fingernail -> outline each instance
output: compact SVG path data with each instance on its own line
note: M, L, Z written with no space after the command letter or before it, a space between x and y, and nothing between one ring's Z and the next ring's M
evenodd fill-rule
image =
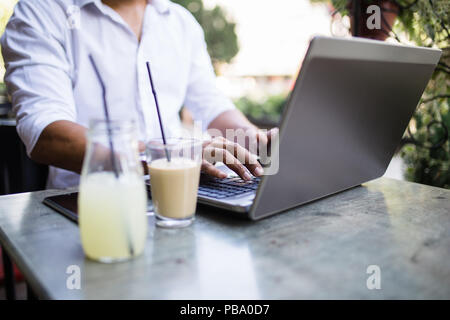
M263 169L259 167L256 167L255 172L256 175L259 176L263 175L264 173Z

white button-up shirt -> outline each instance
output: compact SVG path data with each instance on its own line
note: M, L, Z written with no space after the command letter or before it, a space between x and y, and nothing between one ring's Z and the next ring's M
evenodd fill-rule
M203 129L207 128L210 122L221 113L234 107L231 101L220 94L215 85L215 76L207 50L202 29L193 16L182 7L167 0L151 0L146 7L140 41L118 13L98 0L20 0L1 40L2 50L6 66L5 78L17 117L17 130L26 147L28 154L32 151L43 129L56 120L69 120L87 127L91 118L104 118L101 88L88 57L92 54L105 82L111 119L134 119L138 125L141 140L160 137L158 121L145 63L149 60L167 137L179 135L181 128L179 117L180 108L184 105L192 112L195 120L201 121ZM50 166L48 187L61 188L76 185L80 179L77 174Z

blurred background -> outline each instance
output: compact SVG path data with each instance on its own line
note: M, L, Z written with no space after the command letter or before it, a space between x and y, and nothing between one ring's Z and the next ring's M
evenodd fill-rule
M450 0L227 0L173 0L188 9L202 25L217 77L217 84L256 125L265 128L276 126L290 91L297 75L310 38L314 35L324 35L342 37L358 36L386 41L441 48L443 55L423 96L419 106L387 171L386 176L450 189L450 150L447 131L450 126L449 100L450 94ZM0 194L38 190L44 187L46 171L28 159L15 130L15 122L3 82L4 70L3 61L0 54ZM367 5L376 4L381 8L382 17L381 30L368 30L365 26ZM17 0L0 0L0 36L12 12ZM18 298L26 297L21 274L15 269ZM181 116L185 125L191 126L191 118L188 112L182 110ZM4 298L2 271L0 267L0 299Z
M244 0L172 0L188 9L202 25L217 77L217 84L255 124L264 128L276 126L287 98L296 78L310 38L316 34L341 37L357 36L381 40L442 48L443 56L423 96L419 107L387 172L387 176L450 189L449 151L448 130L450 123L449 105L450 85L450 0ZM382 30L369 30L365 27L366 9L371 3L381 6ZM13 10L16 0L0 0L0 35ZM3 61L0 61L0 106L4 118L11 118L2 81L4 72ZM184 110L180 114L187 127L191 124L190 113Z

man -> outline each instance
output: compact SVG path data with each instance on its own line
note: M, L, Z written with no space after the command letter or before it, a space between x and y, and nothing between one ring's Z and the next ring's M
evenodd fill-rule
M196 120L201 120L203 129L217 129L224 133L226 129L248 129L253 140L266 144L268 137L251 124L215 87L215 77L207 51L202 29L190 13L182 7L167 0L20 0L1 40L2 49L6 67L5 79L17 117L17 130L31 158L38 162L50 165L48 188L62 188L78 184L86 143L85 133L90 119L103 117L101 88L88 58L89 54L93 55L105 81L109 109L113 119L136 119L141 141L161 137L145 64L146 60L150 62L163 120L168 136L176 136L180 129L179 110L184 105L190 110ZM217 155L244 179L252 179L248 171L257 176L263 173L261 165L248 162L249 155L246 150L243 157L236 158L243 148L222 138L214 138L206 147L210 154ZM223 178L224 174L204 159L202 168L206 173Z

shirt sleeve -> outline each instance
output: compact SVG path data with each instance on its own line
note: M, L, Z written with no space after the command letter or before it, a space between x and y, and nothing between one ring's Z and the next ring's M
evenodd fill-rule
M215 75L207 49L203 31L200 25L195 21L193 29L194 30L192 44L192 59L187 90L184 104L192 113L195 121L201 121L203 130L206 130L211 122L220 114L235 107L231 100L223 95L217 87Z
M63 36L58 37L55 32L65 28L65 24L57 26L56 16L52 21L52 12L45 7L40 5L41 1L19 1L1 39L1 46L6 68L5 79L12 101L13 109L16 115L18 133L25 145L29 156L43 130L51 123L60 120L76 121L76 112L70 74L71 69L64 46Z

